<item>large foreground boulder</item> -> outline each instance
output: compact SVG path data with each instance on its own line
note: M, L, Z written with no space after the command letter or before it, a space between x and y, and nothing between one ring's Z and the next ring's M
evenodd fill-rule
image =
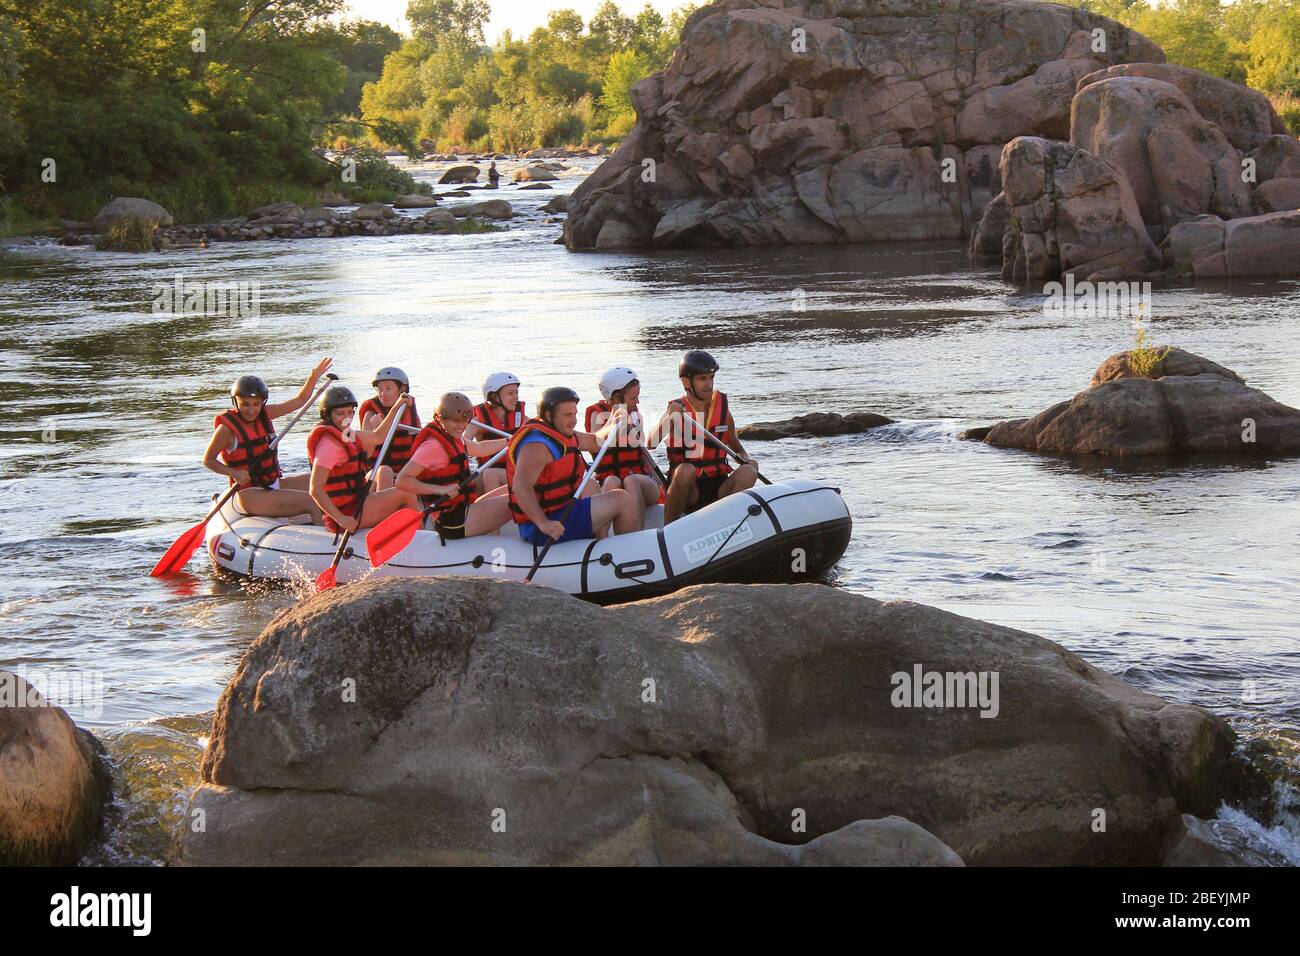
M844 0L809 5L794 0L726 0L698 9L683 27L680 46L666 69L632 88L637 124L615 154L575 190L564 236L573 249L649 246L750 245L955 238L968 234L988 198L997 192L986 179L992 154L1016 134L1066 137L1074 88L1081 77L1118 63L1165 60L1154 43L1107 18L1077 9L1026 0L899 0L886 4Z
M92 737L75 726L65 711L50 704L21 677L11 672L0 670L0 866L28 865L61 866L76 864L99 829L109 780Z
M184 831L180 861L193 864L762 863L957 863L953 850L968 864L1157 864L1168 827L1184 813L1210 817L1220 801L1233 738L1225 723L1199 708L1146 695L1043 638L907 602L882 602L821 585L705 585L649 601L602 609L553 590L503 582L449 577L375 580L316 596L277 618L249 648L219 702L190 815L206 823Z
M1049 453L1118 456L1143 456L1206 452L1246 455L1287 455L1300 453L1300 410L1277 402L1261 391L1248 387L1236 372L1180 349L1170 349L1145 377L1132 370L1132 351L1111 356L1098 368L1088 389L1030 418L1001 422L989 429L983 440L992 445L1020 448Z
M136 197L118 197L103 206L92 222L96 228L102 230L107 228L117 221L133 219L153 222L160 227L169 227L173 225L173 217L163 206L150 200Z
M480 171L476 166L465 164L453 166L446 170L439 180L439 184L462 184L476 182Z

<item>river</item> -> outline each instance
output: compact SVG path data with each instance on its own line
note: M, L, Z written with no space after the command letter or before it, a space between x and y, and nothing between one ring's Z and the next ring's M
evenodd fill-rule
M17 248L0 261L0 529L5 559L0 565L0 666L25 670L37 685L71 672L104 691L67 708L105 741L115 766L116 804L109 839L87 863L159 863L193 784L211 710L244 650L270 618L301 595L216 579L200 552L181 581L155 581L147 572L169 543L204 513L221 484L198 463L232 379L248 371L264 376L277 399L293 393L319 357L332 356L343 382L365 394L374 368L395 363L407 370L422 411L449 388L477 396L483 376L505 366L521 377L526 400L550 384L569 384L594 401L601 370L626 363L641 374L644 404L655 408L678 393L675 365L685 347L709 348L723 364L718 380L741 424L817 410L882 412L899 423L856 436L750 444L767 475L821 478L840 487L855 520L852 544L832 577L837 585L881 599L905 598L1046 636L1142 689L1224 714L1279 783L1277 817L1250 824L1259 840L1300 863L1300 818L1293 789L1300 780L1300 561L1300 461L1089 463L957 441L961 429L1034 413L1079 391L1104 357L1133 344L1128 318L1061 318L1045 314L1042 296L1018 291L969 261L960 243L641 253L568 253L539 205L571 190L597 161L582 161L548 191L499 190L523 214L503 233L266 241L145 255L99 253L42 243ZM1283 403L1300 406L1300 287L1294 282L1242 282L1222 287L1154 291L1152 335L1224 364ZM257 317L154 313L155 284L170 284L182 280L257 283ZM305 466L304 424L282 453L289 471ZM413 167L428 180L444 167Z

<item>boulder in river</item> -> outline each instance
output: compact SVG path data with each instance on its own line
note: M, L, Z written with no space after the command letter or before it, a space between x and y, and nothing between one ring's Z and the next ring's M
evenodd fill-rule
M904 601L883 602L823 585L704 585L646 601L603 609L550 589L478 578L374 579L315 596L275 619L248 649L219 701L192 808L206 811L206 831L182 833L181 862L192 864L491 864L956 863L952 851L968 864L1156 864L1169 826L1183 813L1211 816L1231 783L1233 735L1225 722L1197 707L1147 695L1043 638Z
M471 217L480 217L500 220L513 218L514 213L510 203L504 200L493 199L452 208L448 211L458 218Z
M548 183L542 182L531 182L524 185L519 186L519 190L545 190L553 188Z
M1276 401L1261 391L1248 387L1237 373L1182 349L1170 348L1146 377L1133 372L1131 350L1113 355L1098 368L1088 389L1028 419L1007 420L991 427L983 439L988 444L1050 453L1116 456L1143 456L1206 452L1246 455L1290 455L1300 453L1300 411Z
M397 213L387 204L375 202L359 205L353 213L353 218L364 221L369 220L382 220L396 217Z
M160 227L169 227L173 225L173 217L163 206L150 200L134 197L119 197L112 200L101 208L93 221L95 227L101 230L106 229L116 221L126 219L135 219L143 221L153 221Z
M1288 861L1260 847L1243 828L1225 820L1203 820L1189 814L1185 814L1172 823L1166 837L1161 865L1169 867L1210 867L1285 866Z
M1166 246L1166 260L1174 272L1196 278L1279 277L1300 274L1300 210L1289 210L1225 221L1209 215L1180 223L1171 230Z
M559 180L558 176L550 170L541 166L528 166L515 170L512 179L516 182L545 182Z
M108 777L93 737L76 727L65 711L50 704L18 674L0 670L0 866L28 865L63 866L76 864L99 829L108 788Z
M394 199L392 204L394 208L399 209L430 208L435 207L438 201L436 197L430 195L414 194L397 195Z
M480 171L476 166L463 164L453 166L446 170L439 180L439 184L460 184L476 182Z
M855 412L844 415L838 413L814 412L777 422L753 422L739 428L738 433L741 438L759 440L773 440L789 437L817 437L859 433L879 426L893 423L892 419L870 412Z
M1121 62L1164 62L1165 56L1150 40L1103 16L1059 5L1018 0L895 0L889 4L844 0L808 5L778 0L729 0L697 9L684 24L680 45L667 68L632 87L637 122L617 152L575 190L564 239L571 249L641 246L748 245L953 238L968 235L981 210L972 204L972 169L987 167L987 154L1017 135L1066 137L1077 79Z
M566 213L568 209L569 195L557 195L548 200L541 208L541 211L547 213Z

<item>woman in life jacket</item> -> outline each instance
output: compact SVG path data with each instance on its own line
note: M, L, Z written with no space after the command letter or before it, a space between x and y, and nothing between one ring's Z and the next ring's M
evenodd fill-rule
M518 398L520 379L510 372L497 372L487 376L482 389L484 401L473 408L473 419L512 435L527 421L524 403ZM499 437L487 432L477 436L485 439Z
M585 414L586 432L593 432L606 425L614 408L623 406L627 413L627 420L596 470L595 477L603 490L625 489L641 499L646 508L660 500L661 487L647 459L649 452L644 447L641 416L638 407L640 383L635 372L627 367L616 367L606 371L597 383L603 400L587 407Z
M757 479L757 461L748 457L738 437L726 395L714 387L714 377L720 366L704 349L687 351L679 365L679 376L685 393L683 397L670 402L666 414L651 432L649 444L653 448L664 425L668 423L669 486L665 503L665 525L724 497L751 488ZM705 428L749 463L733 471L726 454L699 434Z
M376 394L362 403L358 411L358 418L363 429L375 431L401 395L410 394L409 378L401 369L396 367L384 367L377 372L372 383ZM409 460L416 433L399 429L392 439L385 462L395 474L399 474ZM399 424L419 429L422 424L413 400L403 411Z
M263 379L253 375L242 376L230 387L231 408L215 416L213 434L203 456L203 465L240 488L234 499L237 509L244 514L271 517L288 517L307 513L317 525L321 522L321 512L308 493L308 473L282 476L277 450L269 448L276 435L272 422L276 419L294 413L309 401L319 379L331 366L333 360L326 358L315 367L297 395L284 403L269 403L269 391Z
M626 410L616 408L604 428L594 434L577 431L579 395L570 388L554 387L542 392L538 417L528 420L512 438L506 455L510 513L523 539L534 545L606 536L611 526L619 534L640 531L644 524L644 510L639 499L622 489L599 492L576 501L566 516L563 512L579 488L587 467L581 453L597 454L610 430L619 428L626 421Z
M367 469L411 398L405 395L399 398L376 430L351 429L358 403L352 390L336 384L326 390L319 404L320 422L308 437L307 448L311 463L309 489L311 496L323 513L323 521L328 530L354 532L360 528L371 527L401 508L416 506L416 496L394 488L392 470L383 462L375 469L373 490L367 494L359 514L357 505L367 484Z
M411 459L397 476L396 487L400 490L419 496L422 506L435 505L434 527L444 538L452 540L494 532L510 520L504 468L490 468L485 474L490 491L478 497L472 482L464 491L459 488L470 476L470 455L485 461L505 447L508 439L481 441L463 438L473 415L473 402L462 393L450 392L441 396L434 418L416 437Z

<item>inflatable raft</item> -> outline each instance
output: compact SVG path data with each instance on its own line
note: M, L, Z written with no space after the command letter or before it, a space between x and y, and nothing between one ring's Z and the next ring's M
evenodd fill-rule
M764 485L734 494L664 527L662 505L647 508L645 529L635 533L554 544L532 581L599 603L628 601L664 594L688 585L707 582L781 582L813 579L843 556L853 523L837 489L812 481L799 479ZM323 527L310 525L306 516L293 519L253 517L240 513L231 500L208 524L206 547L215 567L244 577L309 582L330 565L339 539ZM336 575L339 584L373 575L408 576L458 574L523 581L539 550L519 537L511 523L497 533L459 540L444 540L434 531L418 531L406 549L376 570L370 566L364 530L353 536Z

